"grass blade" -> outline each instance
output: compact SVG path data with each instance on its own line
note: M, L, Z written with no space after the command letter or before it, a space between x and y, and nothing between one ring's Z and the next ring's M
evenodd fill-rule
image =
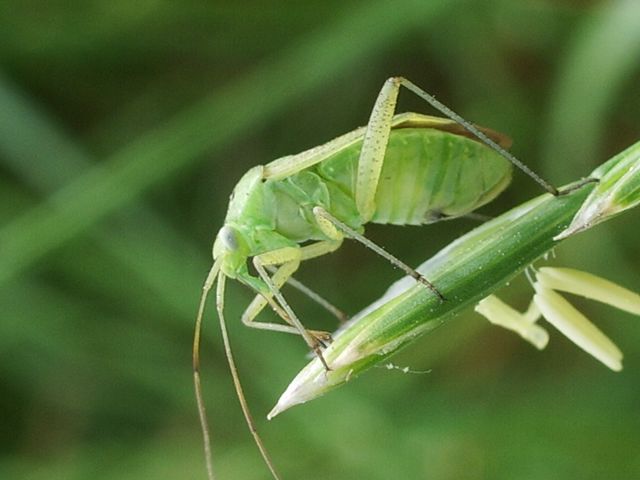
M472 231L451 244L419 267L419 271L432 280L447 300L443 302L407 277L395 283L382 298L356 317L345 330L339 333L324 353L324 357L332 370L327 373L317 359L310 362L291 383L269 415L269 419L292 406L312 399L344 383L374 365L384 360L420 336L455 316L462 310L480 301L509 281L534 261L558 244L557 236L563 232L583 205L599 189L593 184L589 184L565 197L553 197L546 194L517 207ZM640 165L640 141L605 164L597 171L615 172L618 165ZM617 183L606 183L610 190L624 190L637 179L622 175ZM611 217L603 215L601 221Z

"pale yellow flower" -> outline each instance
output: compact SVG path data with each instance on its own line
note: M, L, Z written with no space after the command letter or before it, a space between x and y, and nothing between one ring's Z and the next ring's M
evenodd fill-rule
M615 344L600 330L562 296L556 292L561 291L578 295L604 303L640 316L640 295L602 278L585 272L567 268L543 267L536 274L536 280L533 285L535 294L528 310L523 314L510 307L493 295L482 300L476 307L476 311L483 315L492 323L514 331L539 349L544 348L548 341L548 335L544 328L536 323L541 316L544 318L578 346L616 372L621 370L623 354Z

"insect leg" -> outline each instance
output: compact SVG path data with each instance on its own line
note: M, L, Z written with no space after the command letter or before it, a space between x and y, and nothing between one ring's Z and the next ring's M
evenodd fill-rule
M200 344L202 327L202 323L207 297L215 281L219 271L220 265L220 261L216 261L209 272L203 286L201 299L197 315L194 331L192 354L192 360L195 392L199 416L203 438L205 458L208 478L210 480L214 479L212 460L210 436L208 426L208 421L202 391L200 373Z
M424 100L437 110L458 124L510 162L524 173L531 178L549 193L555 196L565 195L580 188L588 183L598 182L597 178L586 178L561 190L558 189L532 170L521 161L508 151L496 143L478 128L432 96L410 81L402 77L393 77L386 81L394 86L396 90L403 86Z
M298 280L291 276L282 281L278 281L278 269L274 267L267 267L267 269L272 275L272 280L280 289L285 283L308 297L337 318L340 324L345 323L348 319L348 315L319 294ZM317 257L334 251L340 247L341 242L331 241L321 241L300 248L302 261ZM257 295L245 312L243 318L247 315L249 310L257 309L256 313L251 316L255 317L266 305L267 299L262 295Z
M255 322L254 319L268 302L284 320L290 323L289 319L286 314L272 299L271 293L257 295L241 317L244 324L256 328L268 329L293 333L299 333L297 329L282 324L271 324ZM294 270L287 270L283 264L279 269L267 268L273 273L272 281L279 289L286 283L301 291L336 316L341 323L347 320L347 315L324 299L318 294L291 277ZM319 241L299 249L300 261L311 259L329 253L338 249L341 243L340 241ZM320 340L330 340L329 334L325 332L310 331Z
M259 293L253 300L244 312L241 318L244 325L252 328L296 334L301 334L300 330L294 324L285 310L273 300L274 293L272 291L264 293ZM278 290L289 280L292 274L297 270L300 260L293 260L282 264L275 272L271 278L271 281ZM264 309L267 304L271 305L277 314L289 324L285 325L279 323L265 322L259 322L255 320L258 314ZM307 331L320 342L329 341L331 338L329 332L313 331Z
M330 214L323 207L314 207L313 212L322 228L326 228L326 221L330 224L333 229L344 233L349 237L358 241L402 270L410 276L427 287L443 301L446 299L431 282L418 272L370 240L354 230Z
M375 197L386 151L399 91L398 79L392 78L385 82L375 102L365 133L359 158L356 185L356 205L364 224L370 221L375 211Z
M348 315L312 289L293 277L286 280L286 284L297 290L309 298L337 318L337 319L340 324L345 323L348 319ZM266 269L273 274L278 270L272 267Z
M282 295L279 288L273 281L265 269L265 266L281 264L284 271L283 275L285 279L296 271L301 260L302 253L300 248L285 247L284 248L261 254L253 257L253 263L260 277L268 287L271 293L276 299L286 313L287 317L285 320L295 327L308 345L316 354L323 364L326 369L330 370L323 357L321 351L321 342L308 331L307 331Z

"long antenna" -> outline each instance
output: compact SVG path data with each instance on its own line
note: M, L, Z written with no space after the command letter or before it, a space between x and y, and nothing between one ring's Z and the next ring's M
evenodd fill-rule
M194 331L192 354L193 371L195 392L200 423L203 436L204 451L208 480L214 480L215 478L213 471L210 435L208 425L206 410L203 398L200 375L200 343L202 327L202 323L207 297L214 283L220 267L220 261L216 260L208 274L203 286L202 293L197 316Z
M216 302L225 351L234 384L243 414L256 444L266 464L275 480L281 480L265 447L258 433L241 385L232 353L223 312L224 308L224 294L226 277L220 270L221 258L214 262L205 280L195 325L192 356L193 366L194 384L198 411L203 437L205 460L208 480L215 480L213 469L210 434L208 426L208 420L202 391L200 373L200 349L202 325L207 297L217 278L218 282L216 294Z
M223 312L224 307L225 275L221 271L218 276L218 280L216 296L216 303L225 352L229 366L239 402L247 424L257 446L266 464L275 480L281 480L281 478L275 469L274 465L259 435L243 391L241 383L238 374L231 348Z

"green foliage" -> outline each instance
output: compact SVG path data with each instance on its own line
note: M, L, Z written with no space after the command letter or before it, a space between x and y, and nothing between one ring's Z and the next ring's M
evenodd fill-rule
M210 264L211 239L221 224L232 187L251 166L316 145L365 123L383 79L396 73L406 76L474 121L509 134L515 141L513 152L557 185L579 177L638 138L640 33L631 20L640 17L638 2L512 2L501 0L302 2L84 2L71 8L60 3L6 1L0 7L0 172L0 273L2 317L0 324L0 478L205 478L200 436L191 382L190 341L200 288ZM477 314L467 312L405 351L395 362L432 373L405 377L382 369L327 398L258 425L284 478L461 478L637 478L640 466L637 453L640 328L630 315L606 312L606 329L625 352L625 371L614 375L563 341L554 341L542 356L514 336L489 327ZM247 395L258 420L268 411L292 375L306 362L304 342L295 337L244 329L236 320L251 294L229 284L228 321ZM265 470L243 422L224 361L219 335L210 316L205 329L203 381L211 419L215 461L219 478L265 478ZM300 278L351 314L378 297L398 274L354 244L300 271ZM572 239L556 251L563 264L605 275L630 288L640 290L636 212ZM422 228L372 227L367 233L409 264L419 262L475 225L461 220ZM528 178L516 174L515 185L486 210L497 215L540 192ZM294 309L308 326L327 329L333 325L325 313L291 291ZM525 307L530 292L516 284L508 292L510 304ZM422 103L401 94L400 110L426 111Z

